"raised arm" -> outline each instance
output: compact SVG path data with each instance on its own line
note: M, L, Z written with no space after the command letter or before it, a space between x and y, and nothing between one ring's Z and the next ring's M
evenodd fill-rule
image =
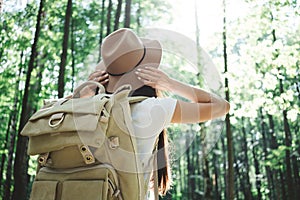
M165 73L158 69L150 67L138 70L137 74L140 80L144 82L144 84L163 91L168 91L185 98L190 100L192 102L187 102L179 100L177 102L175 111L173 115L172 122L175 123L191 123L207 121L216 118L220 117L224 115L229 112L230 105L227 101L220 97L216 95L206 91L180 82L167 76Z

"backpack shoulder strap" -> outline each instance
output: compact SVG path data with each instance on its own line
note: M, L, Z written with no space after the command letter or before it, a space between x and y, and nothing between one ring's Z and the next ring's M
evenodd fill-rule
M129 99L129 103L131 104L140 102L150 97L142 96L134 96L132 97L128 97Z

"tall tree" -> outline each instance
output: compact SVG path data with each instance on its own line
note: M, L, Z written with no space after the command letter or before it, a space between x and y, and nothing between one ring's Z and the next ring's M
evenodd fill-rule
M126 28L130 28L131 16L131 5L132 1L130 0L126 0L125 3L126 1L125 10L125 14L124 27Z
M59 70L58 85L58 97L61 98L64 96L65 76L65 72L67 57L69 34L70 21L72 16L72 0L68 0L65 15L64 29L64 33L62 45L62 50L60 66Z
M41 22L44 4L45 0L41 0L40 3L37 18L34 40L32 45L30 58L27 71L24 92L22 102L22 108L19 126L18 131L16 154L14 162L14 188L12 200L20 200L27 196L27 192L28 178L27 172L28 166L28 157L26 153L28 139L25 137L21 136L20 133L23 128L28 120L31 112L28 108L29 89L31 76L31 73L34 67L35 60L37 52L37 48L38 40L40 35L41 27Z
M123 0L118 0L118 3L115 17L114 26L114 30L117 30L119 27L119 22L121 14L122 8L122 4Z
M233 161L234 163L233 156L233 146L232 139L233 141L232 135L230 121L230 117L229 112L226 116L225 120L226 124L226 129L227 147L228 167L227 178L228 176L227 192L228 190L227 196L228 194L227 199L232 200L234 199L234 174ZM224 67L224 74L228 74L227 49L227 42L226 13L226 0L223 0L223 47ZM228 79L229 78L225 77L225 97L227 101L230 101L229 92L229 88Z
M9 140L5 141L8 143L9 141L9 145L6 144L8 150L7 161L6 174L6 178L4 186L4 200L8 200L11 199L11 186L12 174L13 158L15 146L16 137L17 129L17 121L18 117L17 117L19 109L18 108L18 103L20 94L19 89L22 70L22 63L20 63L19 71L18 73L18 77L16 77L17 80L15 85L14 100L13 108L11 112L11 117L9 123L9 125L7 131L7 136L10 135ZM20 58L21 56L21 62L24 55L22 50Z
M111 32L111 21L112 7L113 5L112 0L109 0L109 2L107 10L106 25L107 30L106 35L109 35Z
M105 0L102 0L101 8L101 12L100 27L99 46L98 61L98 63L101 59L101 46L103 38L104 25L105 17L104 18L105 14Z

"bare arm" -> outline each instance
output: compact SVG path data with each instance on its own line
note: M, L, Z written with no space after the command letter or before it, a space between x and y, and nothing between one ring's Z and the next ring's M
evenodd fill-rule
M210 93L206 91L180 82L174 79L168 77L165 73L158 69L149 67L147 68L141 69L137 72L137 74L140 80L144 82L144 84L148 85L159 90L168 91L181 96L192 101L190 102L186 102L178 100L174 114L171 122L178 123L190 123L201 122L213 119L224 115L229 112L230 105L227 101L220 97L214 94Z

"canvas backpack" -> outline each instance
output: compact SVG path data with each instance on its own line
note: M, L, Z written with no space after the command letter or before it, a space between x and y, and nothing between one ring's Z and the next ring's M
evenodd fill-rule
M46 102L44 107L35 113L28 121L21 133L24 136L29 137L28 150L28 155L39 155L38 162L41 167L38 171L32 187L30 198L32 200L80 200L84 199L89 200L113 200L117 199L130 200L140 200L144 199L148 187L147 183L144 179L136 148L136 140L134 136L130 114L130 104L144 100L147 97L128 97L129 93L131 89L129 85L122 86L114 94L110 95L104 93L104 88L101 84L89 81L83 84L79 87L78 91L92 83L97 85L101 90L97 95L86 98L76 98L62 99Z

